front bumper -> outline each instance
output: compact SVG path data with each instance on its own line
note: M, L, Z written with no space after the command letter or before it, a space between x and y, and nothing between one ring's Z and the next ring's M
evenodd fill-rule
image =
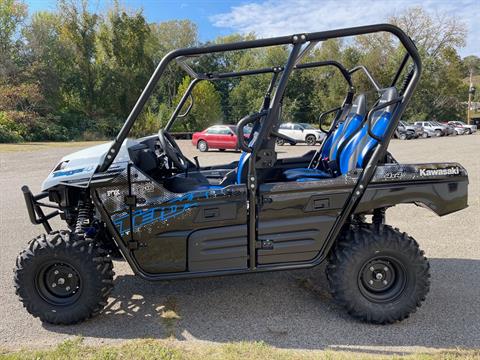
M52 218L60 214L60 210L55 210L48 214L45 214L42 208L43 207L59 209L55 206L50 204L44 204L39 201L46 198L49 196L48 192L43 192L37 195L33 195L28 186L24 185L21 189L23 193L26 204L28 214L31 222L36 225L41 224L44 226L46 232L49 233L53 231L48 221Z

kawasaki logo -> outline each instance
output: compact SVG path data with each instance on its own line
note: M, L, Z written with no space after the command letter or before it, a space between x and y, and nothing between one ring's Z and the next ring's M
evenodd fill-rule
M420 176L435 176L452 175L456 175L460 174L460 168L458 167L449 167L451 168L437 169L420 169L419 172Z

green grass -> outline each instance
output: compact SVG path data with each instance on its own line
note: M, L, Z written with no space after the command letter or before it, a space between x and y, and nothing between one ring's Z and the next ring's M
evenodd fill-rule
M73 141L69 142L41 142L19 143L0 143L0 152L6 152L29 151L36 151L44 149L52 148L69 147L84 147L93 146L99 144L107 142L105 141L80 141L76 142Z
M335 359L347 360L356 359L366 359L429 360L450 360L463 359L467 360L480 359L480 350L462 350L440 351L427 354L419 353L408 355L378 355L373 353L357 352L340 352L329 350L325 351L317 350L308 351L302 350L277 349L262 342L242 342L219 345L213 345L201 343L190 343L180 342L173 339L161 340L143 340L129 341L117 346L107 346L93 347L84 345L81 337L73 340L68 340L53 348L41 350L25 350L13 352L0 351L0 360L78 360L146 359L171 360L192 360L196 359L209 360L261 359L270 360L322 359L326 360Z

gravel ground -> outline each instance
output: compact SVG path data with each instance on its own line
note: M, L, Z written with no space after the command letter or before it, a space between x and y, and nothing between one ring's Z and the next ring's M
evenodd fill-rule
M480 148L480 134L468 136L392 142L390 150L400 162L412 162L458 161L468 169L470 178L469 208L442 218L429 211L410 205L399 206L387 212L387 222L407 232L418 240L431 262L432 284L430 294L418 312L403 322L387 326L376 326L356 322L333 303L328 292L322 266L309 270L269 273L202 279L149 283L134 277L125 262L115 262L115 288L107 308L102 315L76 326L55 326L44 324L27 313L15 296L12 283L12 270L16 256L29 239L39 234L43 230L29 223L20 189L21 185L28 184L35 193L48 173L62 156L77 149L70 147L32 151L0 153L1 187L0 203L1 213L0 291L1 297L0 348L39 347L55 344L77 335L84 336L86 344L100 344L140 338L163 338L172 335L179 340L216 342L221 343L232 341L263 341L276 347L310 349L334 348L353 351L365 351L382 353L422 351L456 347L475 348L480 347ZM213 151L200 156L200 163L205 164L227 162L238 158L238 153ZM280 148L283 157L303 153L310 148L299 145ZM181 317L177 320L165 320L161 315L164 309L172 309ZM187 142L181 144L187 156L199 155Z

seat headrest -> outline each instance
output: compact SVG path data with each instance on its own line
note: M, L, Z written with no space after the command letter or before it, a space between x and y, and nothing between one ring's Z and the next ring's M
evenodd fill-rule
M359 94L358 94L353 102L351 112L358 115L362 115L362 116L366 115L366 105L367 107L366 100L366 95L362 93L361 93Z
M398 97L398 92L396 88L394 87L390 87L382 90L382 94L379 100L378 104L380 105L395 99ZM397 104L393 104L383 109L383 110L387 112L392 113L394 109Z

